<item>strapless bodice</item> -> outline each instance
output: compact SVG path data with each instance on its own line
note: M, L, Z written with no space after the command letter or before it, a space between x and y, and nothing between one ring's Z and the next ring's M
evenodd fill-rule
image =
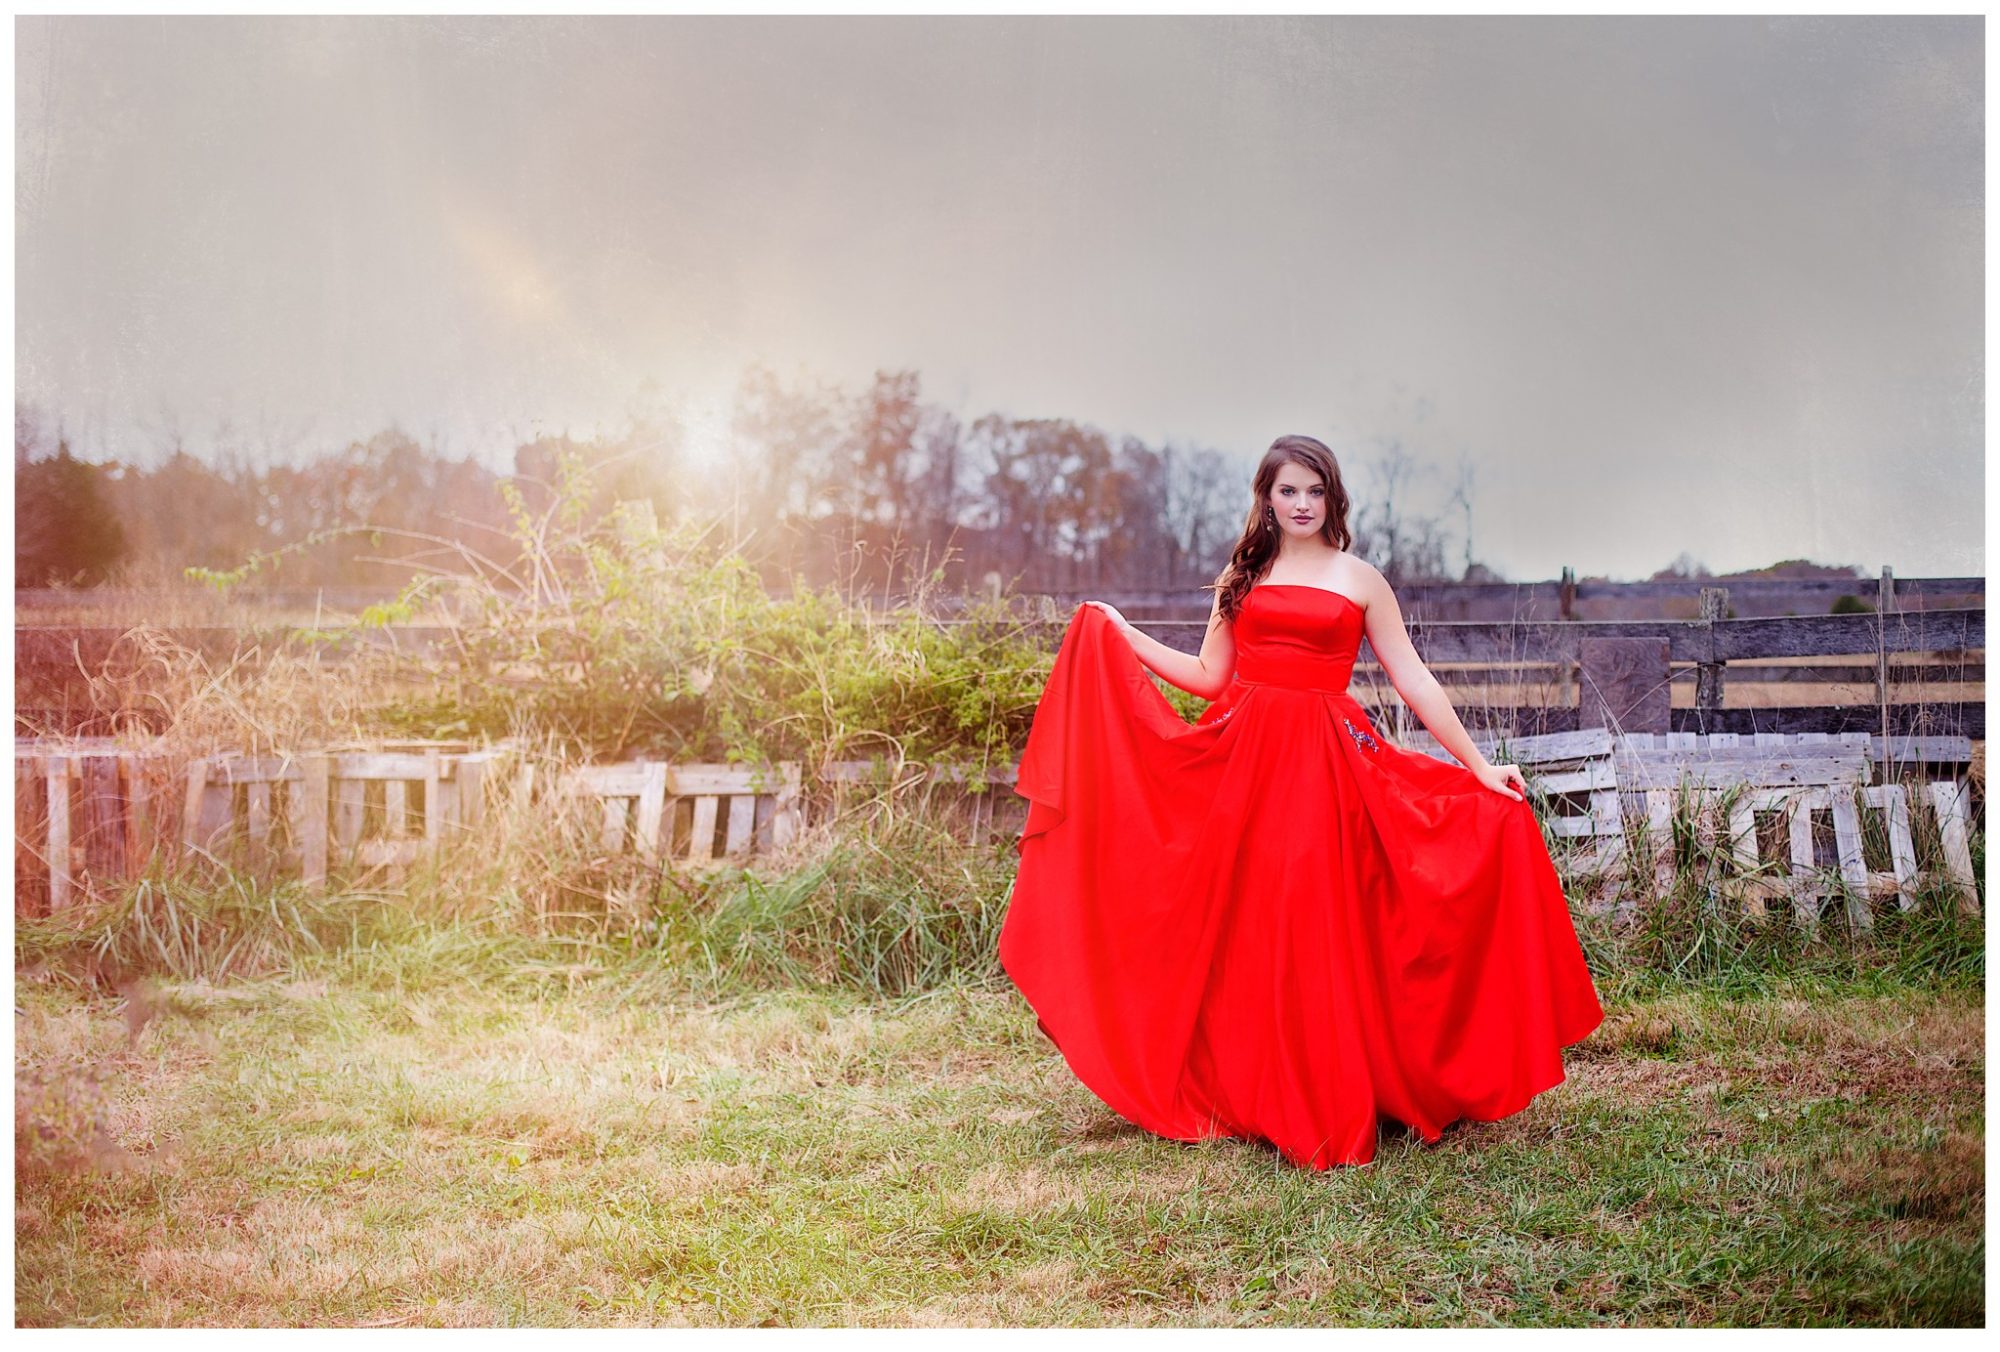
M1342 593L1310 585L1261 583L1250 589L1241 602L1233 626L1236 660L1235 680L1244 684L1268 685L1346 693L1364 631L1365 608Z

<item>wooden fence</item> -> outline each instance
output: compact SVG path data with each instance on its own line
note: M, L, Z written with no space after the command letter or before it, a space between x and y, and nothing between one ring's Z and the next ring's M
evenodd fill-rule
M808 795L797 763L758 767L641 762L546 771L512 748L424 742L266 757L210 755L177 766L166 755L107 746L16 744L16 906L23 915L60 911L94 885L133 875L162 854L172 863L203 857L312 884L405 866L456 838L484 839L497 806L559 813L592 835L598 849L691 868L781 849L804 825ZM1676 823L1714 814L1735 867L1728 888L1750 914L1762 916L1771 897L1788 900L1799 923L1817 925L1824 900L1839 895L1853 929L1872 925L1871 900L1892 896L1907 910L1927 880L1944 883L1967 910L1978 907L1971 858L1970 742L1963 738L1898 738L1879 746L1870 735L1653 736L1595 730L1519 737L1477 736L1488 754L1521 763L1542 803L1542 817L1570 872L1619 875L1623 908L1674 881ZM1013 766L986 770L981 784L961 769L842 761L817 778L827 812L869 785L936 792L969 842L1013 839L1025 818L1026 802L1012 791ZM1410 748L1444 757L1442 749L1420 735ZM1864 835L1885 842L1872 862ZM1870 813L1881 829L1863 832Z
M1867 613L1731 618L1733 592L1720 586L1699 589L1695 619L1590 620L1524 617L1498 622L1432 622L1411 611L1410 634L1471 727L1524 735L1604 726L1626 733L1873 733L1880 736L1948 734L1984 741L1984 607L1905 608L1902 590L1915 588L1925 601L1954 600L1976 579L1897 581L1884 572ZM97 709L78 687L79 673L92 673L110 690L143 686L143 662L123 643L128 630L117 626L17 626L17 730L118 731L148 718L146 701L126 698L123 709ZM356 631L324 658L383 644L416 661L443 660L459 644L458 630L438 625ZM299 641L287 625L258 630L223 627L174 630L176 638L220 663ZM1365 645L1353 679L1357 696L1403 728L1401 708ZM1205 601L1197 618L1132 618L1148 632L1182 651L1198 650L1207 618ZM1075 605L1044 597L1018 599L1041 606L1041 618L1022 621L1043 631L1052 647ZM1826 688L1857 685L1870 692L1865 700L1826 698ZM1779 705L1763 697L1773 688L1821 695ZM1755 688L1757 699L1730 701L1728 691ZM1938 698L1933 687L1980 686ZM1932 581L1958 590L1932 591Z

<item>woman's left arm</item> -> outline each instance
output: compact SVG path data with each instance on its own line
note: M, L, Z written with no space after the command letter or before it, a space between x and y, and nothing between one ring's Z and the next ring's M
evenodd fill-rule
M1418 655L1408 635L1398 603L1386 578L1370 567L1370 585L1365 617L1367 637L1376 656L1396 691L1436 740L1488 787L1521 801L1525 798L1525 783L1517 766L1491 764L1468 735L1445 690Z

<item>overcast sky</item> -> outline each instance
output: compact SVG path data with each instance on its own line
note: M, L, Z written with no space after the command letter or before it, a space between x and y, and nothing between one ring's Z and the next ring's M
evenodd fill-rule
M17 18L17 398L62 419L82 453L149 461L175 424L199 451L224 421L265 445L311 450L401 425L504 466L515 433L619 427L649 379L688 407L696 444L722 457L728 398L751 360L861 388L878 367L918 369L927 397L960 413L1072 418L1113 432L1225 449L1250 464L1277 434L1304 431L1330 442L1363 494L1370 449L1389 438L1444 470L1474 466L1476 554L1509 577L1644 576L1686 550L1719 571L1798 555L1915 575L1983 574L1983 20L1862 18Z

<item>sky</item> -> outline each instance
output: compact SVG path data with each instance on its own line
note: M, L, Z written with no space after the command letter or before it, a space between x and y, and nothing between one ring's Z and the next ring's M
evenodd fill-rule
M1829 17L58 17L16 19L16 398L62 424L82 454L152 464L178 434L198 454L221 438L290 461L398 426L500 468L533 432L613 430L661 401L681 409L696 455L728 472L728 404L749 363L861 391L878 368L918 370L925 398L962 416L1067 417L1120 435L1224 450L1249 470L1275 436L1305 431L1332 445L1362 501L1372 458L1391 443L1438 471L1426 492L1472 470L1474 554L1506 577L1645 576L1686 552L1718 572L1797 556L1914 576L1984 575L1984 19Z

